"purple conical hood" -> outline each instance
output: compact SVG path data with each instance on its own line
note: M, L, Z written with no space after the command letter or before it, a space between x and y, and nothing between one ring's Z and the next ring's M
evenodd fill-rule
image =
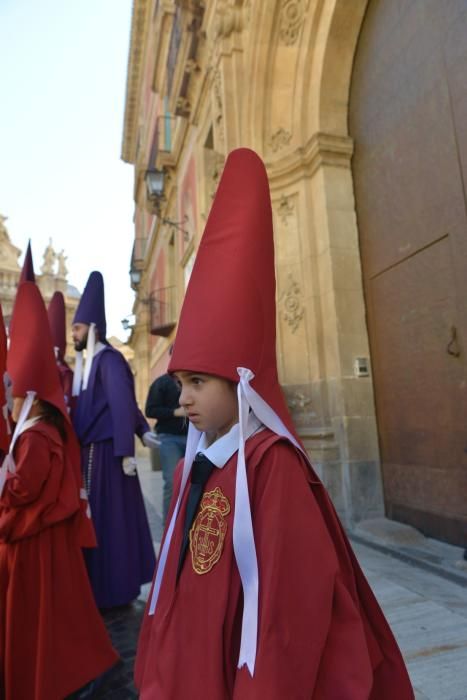
M74 316L73 323L84 323L89 325L95 323L99 333L99 339L104 343L106 336L106 322L104 292L104 281L101 273L97 271L93 271L89 277Z
M20 275L19 284L23 282L28 281L35 282L35 277L33 261L31 247L31 243L29 240L28 244L24 259L22 270Z

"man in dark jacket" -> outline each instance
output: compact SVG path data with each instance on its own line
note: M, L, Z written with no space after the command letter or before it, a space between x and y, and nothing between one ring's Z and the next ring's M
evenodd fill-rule
M179 460L184 457L185 452L187 427L184 409L179 406L180 391L174 379L169 374L164 374L153 382L149 390L145 410L146 417L158 419L155 428L160 445L160 454L164 484L163 489L163 519L165 524L172 494L172 487L174 471Z

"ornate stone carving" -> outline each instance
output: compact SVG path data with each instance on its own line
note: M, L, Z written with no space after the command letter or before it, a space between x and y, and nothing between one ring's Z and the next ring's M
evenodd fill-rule
M200 67L196 60L194 59L188 59L185 64L185 72L189 74L195 73L200 71Z
M279 217L285 226L289 225L288 224L288 218L294 215L294 205L291 198L286 196L287 195L282 195L278 206L276 211Z
M177 116L188 116L191 109L191 105L189 99L185 97L179 96L176 101L176 110L175 112Z
M68 270L66 266L67 255L66 257L64 254L64 250L61 250L57 257L58 263L57 276L61 278L66 279L67 278Z
M279 36L282 43L288 46L295 44L298 39L303 22L305 11L305 0L282 0L282 5L280 13Z
M47 274L54 275L54 265L57 258L57 255L52 246L52 239L49 239L49 243L44 252L43 257L43 263L41 268L42 274Z
M223 113L222 87L221 82L221 74L218 68L214 71L213 80L214 112L213 119L216 138L216 144L218 148L222 150L225 142L224 122Z
M282 317L291 328L292 333L295 333L304 315L304 309L301 300L301 291L299 285L293 278L292 274L288 273L288 284L286 289L281 296L280 300L282 307Z
M290 409L295 411L300 410L302 411L309 406L312 402L311 398L300 392L296 391L287 397L287 403Z
M213 156L211 162L211 166L209 174L209 195L211 199L213 199L217 189L218 183L224 167L224 162L225 160L223 155L213 151Z
M236 0L219 0L218 2L214 26L215 35L216 37L225 38L229 37L234 32L241 32L243 28L242 13L241 3Z
M21 252L17 247L12 244L5 224L8 218L0 214L0 266L9 270L19 270L18 258ZM15 285L17 280L15 279Z
M289 144L292 136L290 132L287 131L280 126L272 135L269 141L270 148L273 152L277 152Z

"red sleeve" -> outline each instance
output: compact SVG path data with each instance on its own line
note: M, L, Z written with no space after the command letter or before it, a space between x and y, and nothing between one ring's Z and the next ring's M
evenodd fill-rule
M5 506L15 508L27 505L37 500L48 477L51 468L50 449L49 443L46 437L36 431L28 430L19 437L14 453L16 472L8 474L0 503Z
M368 697L368 681L371 689L371 671L368 679L368 664L362 624L351 598L339 579L339 564L333 543L308 482L302 461L294 448L283 442L277 442L269 449L257 467L253 479L252 506L253 522L259 569L259 625L256 664L253 679L245 666L237 672L233 700L283 700L287 698L349 698L356 700ZM328 650L332 650L333 672L331 687L326 684L327 694L321 694L322 659L329 661ZM352 643L361 657L356 671L350 667L355 662ZM339 639L343 634L346 642L339 647Z

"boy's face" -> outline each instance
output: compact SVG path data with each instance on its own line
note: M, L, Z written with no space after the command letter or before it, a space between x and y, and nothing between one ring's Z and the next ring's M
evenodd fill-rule
M173 375L181 390L179 402L186 412L187 417L199 431L207 433L211 439L216 439L227 433L238 420L238 410L236 388L234 383L213 375L184 371L179 371Z

